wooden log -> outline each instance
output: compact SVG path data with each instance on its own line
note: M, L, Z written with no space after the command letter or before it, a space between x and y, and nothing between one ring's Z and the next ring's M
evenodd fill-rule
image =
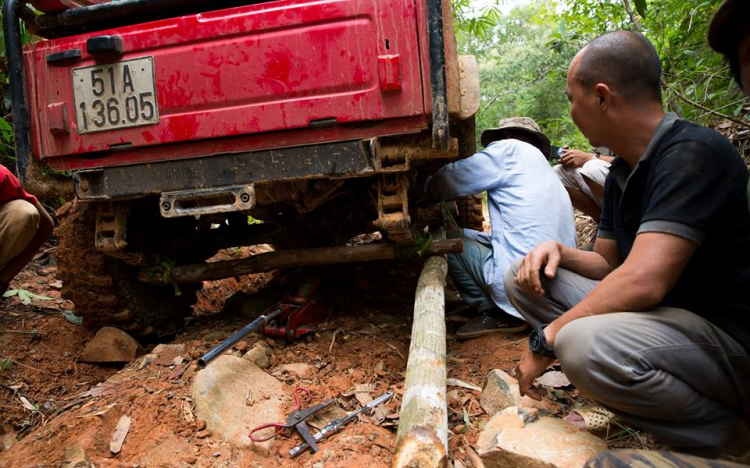
M401 408L396 447L393 459L393 468L442 468L448 466L447 431L446 374L445 282L448 269L445 256L433 256L426 261L417 286L410 348L406 374L406 387Z
M209 263L177 266L172 269L165 282L193 282L208 281L278 269L333 264L382 260L392 260L399 257L399 251L397 247L391 244L372 244L370 245L330 247L325 248L285 250L263 253L244 259L220 261ZM425 253L432 255L443 255L449 253L460 253L464 247L461 239L434 240ZM161 280L160 275L152 275L140 274L141 281L152 282Z

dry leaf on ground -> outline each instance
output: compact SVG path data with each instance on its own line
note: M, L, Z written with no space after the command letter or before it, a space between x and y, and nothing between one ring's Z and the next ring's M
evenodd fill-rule
M566 387L572 385L570 381L563 372L557 371L549 371L537 379L538 382L543 385L555 388L559 388Z

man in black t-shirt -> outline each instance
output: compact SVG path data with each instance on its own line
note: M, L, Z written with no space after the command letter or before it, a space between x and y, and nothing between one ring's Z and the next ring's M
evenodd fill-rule
M747 171L733 146L718 133L664 113L660 92L661 65L653 46L639 33L620 31L600 36L579 52L570 65L566 90L574 122L593 146L606 146L619 156L613 163L605 185L602 215L593 253L545 242L515 263L506 276L504 285L512 304L535 328L518 368L520 392L538 399L545 393L533 387L533 382L557 356L569 378L581 391L673 447L712 456L722 453L737 455L750 451L750 306L746 295L750 288L750 214L747 209Z

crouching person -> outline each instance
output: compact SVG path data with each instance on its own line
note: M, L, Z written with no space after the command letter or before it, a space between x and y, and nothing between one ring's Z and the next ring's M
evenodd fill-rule
M0 165L0 296L7 290L12 279L31 261L38 250L50 235L53 229L53 222L49 215L41 206L36 198L24 191L16 177L6 168Z
M476 337L491 333L505 333L521 331L528 326L507 299L502 278L514 259L526 254L541 240L555 239L567 246L575 247L576 237L572 207L569 197L549 166L550 142L531 118L519 117L501 120L497 128L485 130L480 140L486 149L467 158L444 166L425 183L425 199L433 201L450 200L487 191L491 228L491 232L485 233L464 229L464 251L460 254L447 256L451 276L461 296L477 313L476 317L457 331L457 337L463 339Z
M511 301L534 328L518 368L520 392L538 399L544 394L532 383L557 356L569 378L583 393L606 406L629 423L646 430L671 447L705 456L738 455L750 449L750 322L750 214L747 209L747 170L730 141L715 132L664 113L660 93L660 61L652 45L641 34L619 31L598 37L578 53L570 65L566 89L574 122L594 146L607 146L621 157L613 162L605 187L603 208L594 252L579 251L555 242L542 243L514 265L505 278L505 289Z

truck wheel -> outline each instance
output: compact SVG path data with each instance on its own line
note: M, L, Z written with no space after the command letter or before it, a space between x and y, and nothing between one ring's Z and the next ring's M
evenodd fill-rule
M482 194L465 197L456 200L459 215L458 224L462 227L479 231L483 231L484 216L483 213Z
M114 326L140 337L157 336L174 331L182 326L184 317L191 313L190 306L195 303L200 284L180 286L181 295L177 296L172 286L167 287L144 284L137 279L137 268L123 263L96 250L94 241L97 207L97 203L80 203L75 201L59 211L61 222L56 231L58 247L55 253L59 279L63 282L62 297L75 303L75 314L83 317L85 327L96 329L103 326Z

